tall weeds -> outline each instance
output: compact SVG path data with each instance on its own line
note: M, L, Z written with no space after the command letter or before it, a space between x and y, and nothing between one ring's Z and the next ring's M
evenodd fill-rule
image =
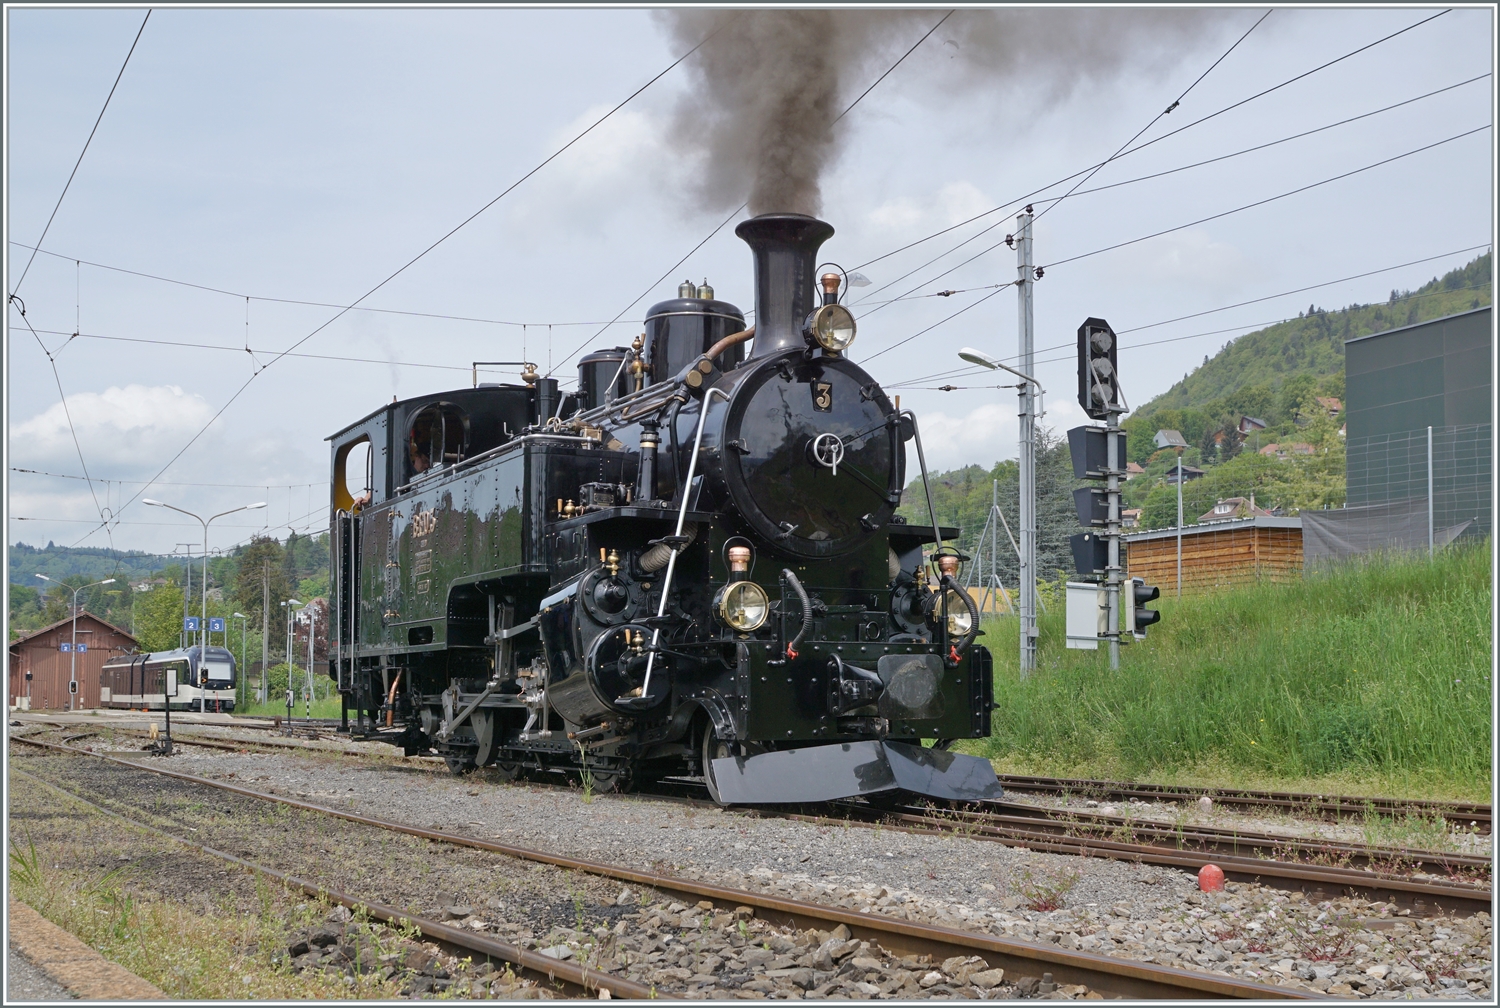
M976 749L996 758L1062 771L1138 775L1207 765L1264 778L1373 777L1369 786L1420 793L1433 788L1457 794L1488 793L1491 739L1490 557L1488 541L1480 546L1446 551L1435 559L1372 557L1289 584L1261 584L1155 604L1163 620L1148 631L1148 640L1124 647L1119 672L1108 671L1106 651L1066 650L1062 606L1042 617L1039 671L1023 683L1017 673L1015 620L990 621L986 641L997 658L993 736Z

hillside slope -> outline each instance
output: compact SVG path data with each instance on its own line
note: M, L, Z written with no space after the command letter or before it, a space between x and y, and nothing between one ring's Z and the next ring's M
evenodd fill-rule
M1492 303L1491 255L1487 253L1413 291L1392 291L1388 302L1328 310L1311 305L1297 317L1236 338L1162 394L1137 409L1124 426L1135 436L1130 445L1131 461L1144 462L1155 450L1150 437L1163 426L1179 429L1191 443L1209 454L1215 450L1211 440L1221 432L1232 433L1241 414L1267 420L1273 428L1290 423L1317 396L1343 397L1343 345L1347 339L1465 311Z

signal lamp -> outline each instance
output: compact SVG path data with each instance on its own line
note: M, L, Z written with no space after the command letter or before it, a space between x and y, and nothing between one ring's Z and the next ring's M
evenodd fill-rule
M1144 639L1146 628L1160 620L1160 613L1155 610L1146 609L1144 605L1160 598L1160 588L1146 585L1143 579L1137 577L1132 579L1124 586L1127 590L1124 607L1127 618L1127 630L1131 632L1139 639Z
M814 340L828 353L842 353L854 342L857 327L853 315L847 308L837 304L826 304L811 313L806 320L804 331L807 337Z
M715 609L721 621L732 629L743 633L755 630L764 624L769 614L769 601L765 591L753 581L744 580L731 583L720 591L715 601Z

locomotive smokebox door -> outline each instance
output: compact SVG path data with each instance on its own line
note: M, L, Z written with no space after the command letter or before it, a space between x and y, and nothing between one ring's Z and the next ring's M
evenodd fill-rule
M886 524L899 500L904 481L904 450L892 404L860 368L845 359L821 358L804 362L800 353L779 358L779 366L762 366L744 380L734 392L724 424L722 444L735 448L722 455L723 477L733 503L758 535L793 557L826 558L848 554L867 542L874 530Z

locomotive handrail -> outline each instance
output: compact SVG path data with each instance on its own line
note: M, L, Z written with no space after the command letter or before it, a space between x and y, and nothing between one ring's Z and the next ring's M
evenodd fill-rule
M730 398L729 394L716 387L708 390L700 413L686 480L679 489L682 499L675 530L674 537L681 537L691 501L689 490L692 484L701 447L701 439L713 395L717 394L726 400ZM649 689L661 632L658 624L653 629L645 676L638 697L621 697L616 702L628 706L647 707L650 702ZM661 598L656 616L659 621L663 617L670 598L670 592L679 550L675 546L671 552L661 586Z
M908 417L912 420L913 436L916 443L924 490L929 510L931 525L936 536L941 536L941 531L936 520L935 511L922 444L918 423L914 412L910 410L897 412L898 417ZM937 543L940 547L943 541L940 537Z

